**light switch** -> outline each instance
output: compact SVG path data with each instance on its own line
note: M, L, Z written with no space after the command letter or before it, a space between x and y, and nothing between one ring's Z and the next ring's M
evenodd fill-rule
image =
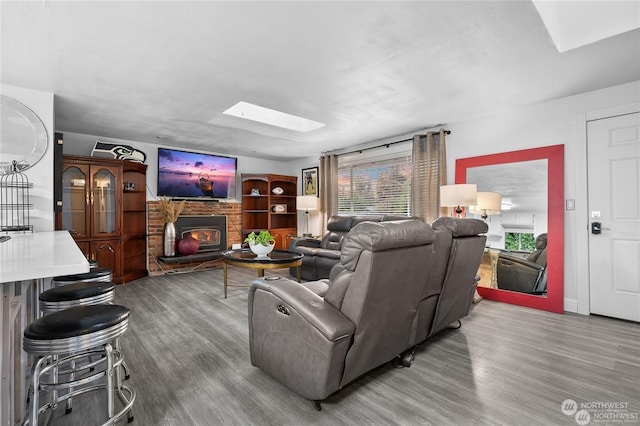
M575 210L575 200L573 199L567 199L566 202L566 210Z

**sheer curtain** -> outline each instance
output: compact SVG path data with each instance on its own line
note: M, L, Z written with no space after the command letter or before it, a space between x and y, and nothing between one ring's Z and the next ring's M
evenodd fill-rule
M325 155L320 158L319 176L320 182L320 204L319 209L321 216L323 233L327 228L327 222L330 216L337 214L338 208L338 192L337 187L338 165L338 155Z
M447 174L446 169L446 153L445 130L441 129L439 133L430 132L425 135L415 135L413 142L412 159L413 163L412 172L412 215L422 218L425 222L430 223L439 217L447 215L447 209L439 207L440 185L446 185Z

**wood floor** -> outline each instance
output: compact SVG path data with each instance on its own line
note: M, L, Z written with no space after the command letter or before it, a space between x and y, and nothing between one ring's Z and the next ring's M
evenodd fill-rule
M321 412L315 411L309 402L297 396L256 368L249 362L246 288L229 288L229 298L223 299L222 269L141 279L116 288L116 301L131 308L131 327L121 341L132 376L128 383L137 391L134 425L542 425L577 425L575 418L562 413L561 404L568 399L595 407L594 403L619 402L628 403L624 410L632 415L640 412L640 328L637 324L599 317L588 317L569 314L561 315L483 300L472 311L459 330L448 330L421 347L411 368L398 369L385 365L327 399ZM72 414L64 415L64 407L59 407L53 415L52 425L85 425L100 424L94 418L102 419L102 408L96 401L101 394L95 392L76 398ZM255 271L229 267L230 283L249 283L255 276ZM607 409L591 408L591 424L621 424L594 418Z

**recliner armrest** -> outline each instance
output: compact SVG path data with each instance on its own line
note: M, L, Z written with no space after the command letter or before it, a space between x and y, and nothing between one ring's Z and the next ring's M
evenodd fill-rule
M520 267L533 269L539 271L544 269L544 267L534 262L515 256L503 253L499 253L498 262L503 261L509 262Z
M498 288L508 290L526 293L530 293L535 290L542 273L544 272L544 268L536 263L532 262L513 256L508 255L501 253L498 258L496 269L497 271L497 282Z
M289 250L294 250L298 247L306 247L321 248L321 241L316 239L310 238L295 238L291 240L289 246Z
M345 316L338 310L315 293L296 282L288 279L277 276L257 279L251 282L250 287L250 292L258 290L263 290L269 292L297 311L300 315L312 325L329 341L335 341L352 335L355 331L355 325Z

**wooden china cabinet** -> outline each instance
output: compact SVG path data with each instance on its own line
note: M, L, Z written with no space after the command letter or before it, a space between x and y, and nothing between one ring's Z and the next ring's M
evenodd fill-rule
M65 156L63 160L62 181L55 184L62 186L62 210L56 213L56 229L68 230L88 260L97 260L99 267L112 269L114 282L121 283L146 275L146 165L127 161L87 157Z

